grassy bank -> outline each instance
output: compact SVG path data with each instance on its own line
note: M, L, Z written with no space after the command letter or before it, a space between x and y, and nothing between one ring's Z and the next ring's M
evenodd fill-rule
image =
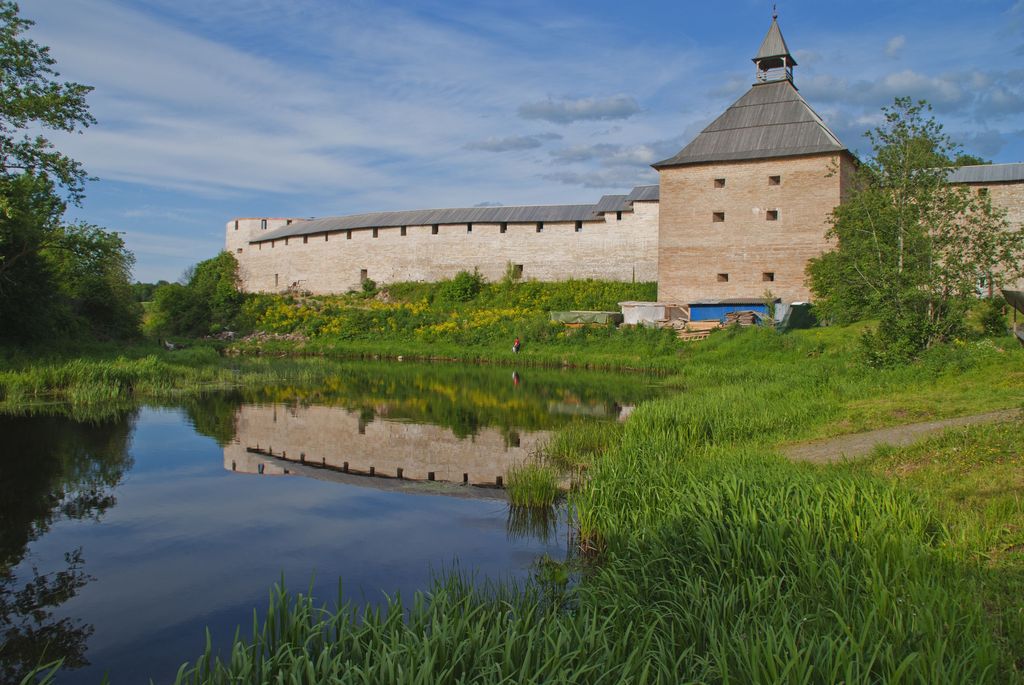
M1017 426L976 428L904 450L884 452L863 463L833 467L789 463L775 453L782 442L959 413L1023 405L1024 353L1009 341L980 340L935 350L914 366L886 371L866 370L852 355L857 329L830 329L781 336L756 330L720 334L682 354L671 379L675 394L641 404L622 428L602 428L574 423L549 445L549 462L587 469L585 485L569 494L582 541L597 557L573 583L568 569L543 564L536 583L524 588L481 588L450 578L407 604L368 614L353 606L319 610L310 598L275 592L266 618L220 662L209 653L180 675L179 682L214 683L281 679L291 682L929 682L1021 682L1021 534L1020 453ZM524 477L527 493L548 491L549 480ZM1006 487L998 494L984 494L1000 481Z

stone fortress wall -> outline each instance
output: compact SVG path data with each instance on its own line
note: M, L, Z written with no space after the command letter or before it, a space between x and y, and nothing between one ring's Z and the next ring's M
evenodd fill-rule
M476 267L491 282L501 279L509 264L522 266L522 278L549 281L583 278L646 282L659 281L659 300L680 303L742 297L760 297L767 289L787 302L810 300L804 270L808 260L831 248L825 238L829 214L846 193L853 173L852 156L842 154L783 158L679 167L662 171L661 199L633 203L633 212L605 213L601 221L585 221L579 233L572 222L547 223L539 234L535 224L509 224L504 234L499 224L472 224L440 225L435 235L431 226L408 226L403 236L400 227L358 229L253 243L264 234L299 220L280 218L243 218L226 223L226 249L237 257L243 291L281 293L292 289L320 294L339 293L360 288L363 276L382 284L400 281L437 281ZM1024 178L1018 181L965 184L988 192L994 205L1006 210L1011 231L1024 228Z
M454 276L458 271L478 269L489 281L501 280L510 264L521 272L521 278L548 281L590 278L625 281L649 282L657 280L658 204L655 200L633 202L632 211L606 212L596 220L582 222L508 223L503 233L501 223L448 224L426 225L360 228L259 242L262 234L302 221L277 218L247 218L226 223L226 247L238 260L242 289L251 292L282 292L291 289L319 294L340 293L359 288L364 277L381 284L403 281L435 281Z

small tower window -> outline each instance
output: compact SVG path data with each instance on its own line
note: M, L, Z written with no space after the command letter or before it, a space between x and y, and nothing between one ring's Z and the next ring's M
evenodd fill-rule
M725 222L725 212L723 211L713 212L712 222Z
M621 221L622 219L622 211L617 211L616 214L616 221Z
M346 230L346 238L347 240L351 240L352 239L353 231L352 230L348 230L347 232Z
M582 232L583 228L583 222L581 221L576 221L575 224L575 232L580 233L578 232Z
M431 234L436 236L439 232L439 225L437 224L433 224L431 228Z
M728 282L729 280L729 274L727 273L718 273L717 276L717 282Z
M775 282L775 272L762 272L762 282Z
M271 243L271 248L274 248L275 246L276 241L272 240Z
M543 222L538 222L536 225L536 232L539 233L543 232L544 228L544 226Z
M261 219L261 230L266 230L267 228L267 219Z
M329 239L329 235L330 234L326 233L324 235L324 240L326 243Z
M768 177L768 186L777 186L781 185L781 176L777 175L773 175Z
M234 222L234 229L235 231L239 230L239 222L240 221L236 220Z
M275 287L278 287L279 283L279 274L275 273L274 276L274 283Z
M506 233L508 228L508 224L504 222L502 222L499 229L502 234Z
M286 221L286 225L291 225L292 223L292 219L287 219Z
M308 236L303 236L303 243L306 244L308 243Z
M285 240L285 246L288 246L289 242L289 238L286 237Z
M726 178L715 178L713 182L713 187L717 189L724 188L726 185Z
M467 223L466 228L466 232L468 233L472 233L473 229L473 227L472 223Z
M377 228L373 228L372 231L372 237L374 238L378 238L379 234L379 229Z
M779 217L779 212L776 208L776 210L766 210L766 221L777 221Z
M401 226L400 231L400 235L404 237L405 236L407 236L407 226Z

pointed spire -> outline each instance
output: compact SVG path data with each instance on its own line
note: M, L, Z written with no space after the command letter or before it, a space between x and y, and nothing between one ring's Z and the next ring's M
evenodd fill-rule
M777 21L777 11L773 4L773 16L771 25L758 51L757 56L752 59L757 67L757 78L759 82L763 82L787 79L793 81L792 67L797 65L783 37Z

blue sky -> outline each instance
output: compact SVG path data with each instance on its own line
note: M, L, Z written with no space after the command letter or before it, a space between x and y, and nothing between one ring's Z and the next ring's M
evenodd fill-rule
M771 3L763 0L644 2L394 2L307 0L27 0L21 14L37 22L30 35L52 49L63 78L93 85L90 104L99 123L80 135L52 137L99 179L88 186L86 200L68 216L124 232L141 280L178 279L186 267L221 250L225 223L233 217L334 215L379 210L502 204L580 203L658 179L648 164L672 155L749 87L754 73L751 59L771 22ZM930 100L947 131L969 151L999 162L1024 161L1024 0L842 1L779 1L779 24L798 61L795 84L849 148L863 149L862 133L878 121L880 107L901 94Z

